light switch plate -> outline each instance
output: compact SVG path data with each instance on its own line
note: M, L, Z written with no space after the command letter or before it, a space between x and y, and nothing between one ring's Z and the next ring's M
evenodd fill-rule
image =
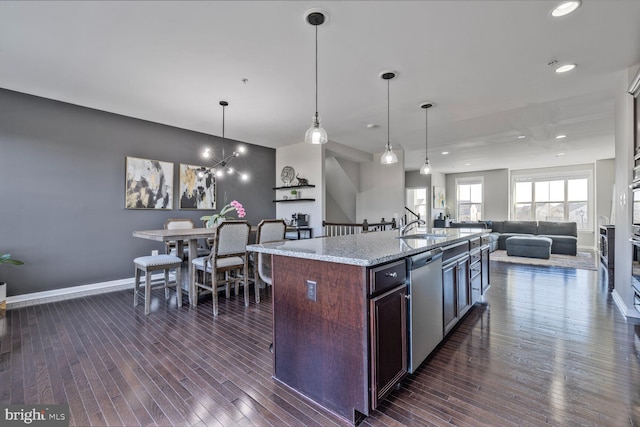
M152 250L152 256L157 256L159 254L158 250Z
M306 281L307 289L307 299L312 301L316 301L317 299L317 282L309 280Z

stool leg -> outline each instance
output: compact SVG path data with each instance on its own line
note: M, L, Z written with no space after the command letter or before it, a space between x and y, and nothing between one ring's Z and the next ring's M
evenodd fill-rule
M165 299L169 299L169 270L171 269L167 268L164 270L165 278L165 283L164 287Z
M175 270L176 284L177 302L177 306L180 307L182 306L182 297L181 276L181 268L179 265Z
M146 283L145 290L145 315L148 315L150 311L150 305L151 283L151 273L147 268L145 271L145 285Z
M139 290L140 274L140 270L137 265L135 268L134 279L134 306L135 308L138 304L138 294Z

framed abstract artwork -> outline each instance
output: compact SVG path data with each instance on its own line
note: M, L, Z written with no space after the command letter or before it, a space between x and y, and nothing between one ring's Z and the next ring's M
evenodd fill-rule
M436 209L444 209L446 204L445 195L445 191L443 187L434 186L433 189L433 208Z
M173 209L173 177L174 163L168 162L126 156L125 209Z
M214 170L210 168L185 164L180 164L179 173L179 205L180 209L188 209L211 210L216 209L216 183Z

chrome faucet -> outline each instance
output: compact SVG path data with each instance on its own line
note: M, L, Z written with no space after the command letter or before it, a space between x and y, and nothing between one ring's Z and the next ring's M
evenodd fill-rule
M404 225L401 219L399 229L399 234L400 236L404 236L407 231L408 231L409 227L415 224L419 224L426 225L426 221L421 219L418 219L411 221Z

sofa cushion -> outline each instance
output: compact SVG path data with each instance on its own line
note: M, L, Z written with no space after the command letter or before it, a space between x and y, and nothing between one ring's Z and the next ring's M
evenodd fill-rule
M560 222L538 221L538 234L543 235L557 235L572 236L577 237L577 226L576 222Z
M503 232L506 233L531 234L538 234L538 226L537 221L505 221L504 223Z
M489 228L494 232L499 233L503 233L504 231L504 221L487 221L488 225Z

